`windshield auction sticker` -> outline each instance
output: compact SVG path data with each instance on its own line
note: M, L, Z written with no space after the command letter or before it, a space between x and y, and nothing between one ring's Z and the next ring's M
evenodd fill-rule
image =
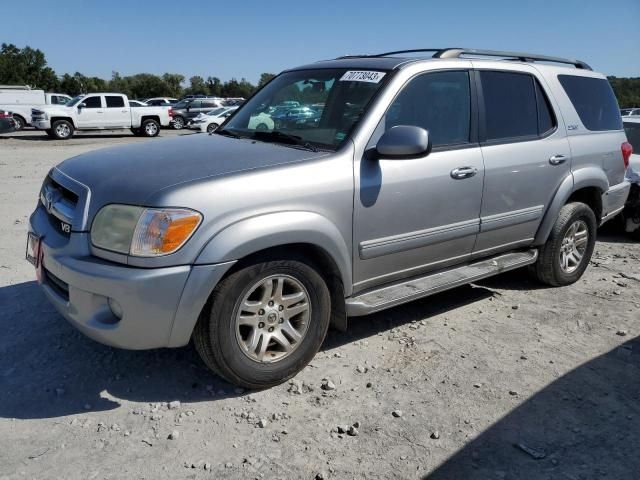
M385 72L369 71L346 71L339 81L356 81L361 82L378 83L385 76Z

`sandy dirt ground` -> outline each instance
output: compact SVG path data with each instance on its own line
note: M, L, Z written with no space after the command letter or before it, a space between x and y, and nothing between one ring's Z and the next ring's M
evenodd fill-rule
M34 271L24 258L28 217L35 206L40 185L49 168L68 157L115 144L163 141L117 134L81 135L67 142L47 140L44 134L31 131L0 137L0 479L158 479L162 478L215 479L569 479L640 479L640 244L610 227L601 233L591 264L582 280L567 288L541 288L520 270L377 314L351 320L348 333L331 332L323 348L310 365L291 382L259 393L239 390L207 371L192 347L136 352L111 349L83 337L53 310L34 281ZM323 390L323 379L330 379L336 389ZM188 132L162 131L164 138Z

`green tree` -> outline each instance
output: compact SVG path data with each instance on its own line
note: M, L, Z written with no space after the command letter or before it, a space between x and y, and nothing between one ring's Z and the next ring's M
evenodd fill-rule
M0 84L6 84L29 85L35 88L40 88L48 90L53 90L59 88L59 82L55 73L47 64L44 53L38 49L33 49L28 46L21 49L12 44L7 44L3 43L0 47Z
M267 83L277 75L270 73L262 73L261 75L258 83L258 87L261 87Z
M166 83L168 90L168 95L172 97L180 97L182 94L182 84L186 78L180 74L170 73L166 73L162 76L162 80Z
M218 97L222 95L222 84L221 80L217 77L213 77L209 76L206 81L208 91L209 95Z
M208 92L207 85L202 77L198 75L192 76L189 80L190 86L185 93L193 95L207 95Z

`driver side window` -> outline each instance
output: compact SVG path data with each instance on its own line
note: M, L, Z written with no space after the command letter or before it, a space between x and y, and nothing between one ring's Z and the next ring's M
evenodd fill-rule
M91 109L92 108L102 108L101 97L99 96L90 96L83 99L81 103L85 103L85 108Z
M417 126L428 130L433 147L465 144L470 142L471 106L470 77L468 71L445 71L421 74L409 81L391 104L374 134L376 142L383 133L393 127L399 125Z

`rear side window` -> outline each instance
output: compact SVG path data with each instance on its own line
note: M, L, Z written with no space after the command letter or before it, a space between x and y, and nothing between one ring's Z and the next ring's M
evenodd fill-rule
M622 122L616 98L610 85L606 79L594 78L569 75L559 75L558 79L571 101L585 127L589 130L595 131L618 130L622 129Z
M415 78L405 87L391 105L383 119L385 131L397 125L411 125L421 127L429 131L430 138L434 147L469 143L470 137L471 102L469 73L465 71L451 71L447 72L427 73Z
M120 108L125 106L123 97L117 96L105 96L106 100L107 108Z
M625 131L628 141L633 147L633 152L640 154L640 123L630 122L624 122L624 127Z

